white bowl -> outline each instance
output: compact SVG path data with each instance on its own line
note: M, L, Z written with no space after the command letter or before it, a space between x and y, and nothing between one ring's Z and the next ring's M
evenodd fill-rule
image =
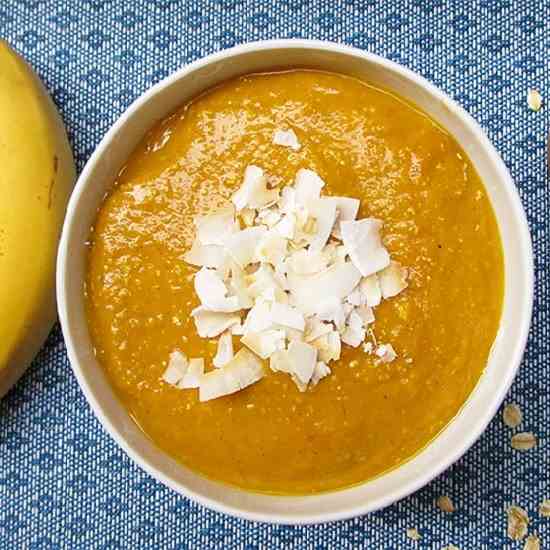
M107 133L83 170L69 204L58 257L57 294L60 319L72 367L86 398L104 427L133 460L155 478L176 491L210 508L251 520L292 524L304 524L349 518L387 506L423 486L457 460L478 438L498 409L517 371L525 346L531 317L533 290L533 258L527 222L517 191L503 162L476 122L452 100L420 76L390 61L362 51L330 43L299 40L278 40L247 44L209 56L185 67L156 85L135 101ZM381 477L348 489L312 496L273 496L248 492L206 479L178 463L156 447L136 425L116 397L93 353L84 309L83 286L86 271L85 244L98 209L123 163L148 129L185 102L224 80L243 74L291 67L306 67L348 74L396 92L420 107L453 134L469 156L485 185L496 215L504 249L505 273L505 293L501 324L485 372L463 409L433 442L413 459Z

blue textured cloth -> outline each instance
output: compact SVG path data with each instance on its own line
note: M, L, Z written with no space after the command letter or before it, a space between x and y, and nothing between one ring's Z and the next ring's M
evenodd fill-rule
M246 41L279 37L319 38L350 44L388 57L419 72L455 98L480 122L502 155L519 188L531 226L536 256L536 303L532 330L523 365L508 398L520 404L525 415L523 428L538 434L539 447L523 453L510 449L510 433L498 416L466 456L426 488L385 510L361 518L321 526L293 527L252 524L208 511L163 487L134 465L103 430L86 403L69 366L60 330L56 328L27 374L0 404L0 548L141 548L361 548L388 549L420 547L438 549L452 542L461 549L522 547L506 538L506 506L514 501L527 509L531 518L530 531L540 534L544 548L550 548L550 520L537 516L537 504L550 496L550 420L549 255L550 187L545 167L545 141L548 130L548 106L536 114L527 108L526 93L531 86L550 99L550 3L546 0L407 1L329 0L322 1L168 0L0 0L0 34L28 59L44 79L64 117L80 170L103 134L132 101L155 82L185 64L204 55ZM444 515L433 503L440 494L450 495L458 511ZM423 538L416 544L406 537L406 527L417 527Z

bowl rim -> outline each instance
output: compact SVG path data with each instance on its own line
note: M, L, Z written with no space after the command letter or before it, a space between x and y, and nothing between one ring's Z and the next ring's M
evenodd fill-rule
M212 510L247 520L266 523L303 525L347 519L380 509L408 496L427 484L458 460L478 439L495 415L506 395L518 371L527 341L532 315L534 287L534 260L528 223L519 195L508 170L497 151L474 118L444 92L417 73L384 57L349 46L328 41L304 39L271 39L251 42L216 52L185 65L146 90L125 110L105 134L88 160L78 179L68 205L57 257L57 276L56 280L59 320L65 336L65 342L72 369L89 405L105 430L135 463L155 479L176 492ZM107 417L86 380L68 329L70 323L68 318L69 304L65 293L69 234L84 189L89 183L89 177L95 165L109 147L116 134L143 105L154 99L158 92L200 68L246 53L282 49L310 49L314 51L330 51L362 59L414 82L436 99L446 103L464 126L478 137L483 147L484 152L497 169L501 178L500 185L504 188L513 211L515 219L521 230L517 237L521 244L525 271L524 275L528 283L526 302L518 319L520 336L515 343L509 362L511 366L480 421L469 432L453 454L447 456L433 467L391 493L358 506L344 508L336 512L319 512L293 517L287 515L244 510L198 493L171 478L151 464L148 460L132 448ZM304 497L278 496L275 497L292 499ZM243 490L247 495L257 493ZM305 498L313 498L319 495L312 495Z

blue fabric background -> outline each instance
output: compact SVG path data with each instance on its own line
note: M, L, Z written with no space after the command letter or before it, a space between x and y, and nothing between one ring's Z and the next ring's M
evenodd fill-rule
M141 0L123 2L115 0L0 0L0 34L29 59L49 88L64 117L80 170L106 130L133 100L155 82L185 64L204 55L242 42L275 37L310 37L343 42L386 56L421 73L456 99L482 124L502 155L519 188L529 218L536 256L536 307L526 357L508 398L520 404L525 412L524 430L533 430L539 437L538 449L522 453L510 449L510 432L498 417L465 457L422 491L380 512L345 522L300 528L251 524L205 510L161 486L131 463L99 425L78 387L67 360L61 333L57 327L25 377L0 404L0 549L21 548L272 548L440 548L451 542L464 549L523 547L507 539L505 509L511 501L526 507L532 519L530 532L538 532L545 548L550 548L550 520L537 516L537 503L550 496L550 421L549 254L550 186L544 165L549 108L533 113L526 105L526 89L536 87L550 100L550 1L477 0L473 2L434 0L399 1L309 0L263 1L229 0ZM439 494L450 494L458 510L445 516L433 504ZM406 527L417 527L423 538L417 544L405 536Z

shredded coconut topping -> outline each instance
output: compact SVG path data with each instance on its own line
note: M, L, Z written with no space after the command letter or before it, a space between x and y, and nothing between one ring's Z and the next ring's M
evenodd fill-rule
M239 391L260 380L265 372L262 360L268 361L271 370L289 375L301 392L306 391L331 375L330 362L340 359L342 345L360 348L378 363L392 363L398 356L391 343L377 343L372 328L375 318L375 309L383 300L392 299L407 288L408 270L390 257L381 237L382 221L372 218L356 219L361 202L356 198L320 196L326 182L314 171L302 168L296 173L294 184L270 189L269 179L262 168L250 165L246 169L241 187L233 194L231 205L219 211L196 219L196 238L191 248L183 257L186 262L200 268L194 276L194 287L201 304L191 312L198 333L201 338L219 338L212 368L206 373L203 359L188 359L180 350L172 353L162 379L176 388L199 388L199 400L204 401ZM300 145L293 131L277 130L272 138L274 144L299 150ZM234 353L233 336L240 340L240 349Z
M296 151L300 150L301 146L295 132L291 129L287 130L276 130L273 136L273 143L284 147L288 147Z

